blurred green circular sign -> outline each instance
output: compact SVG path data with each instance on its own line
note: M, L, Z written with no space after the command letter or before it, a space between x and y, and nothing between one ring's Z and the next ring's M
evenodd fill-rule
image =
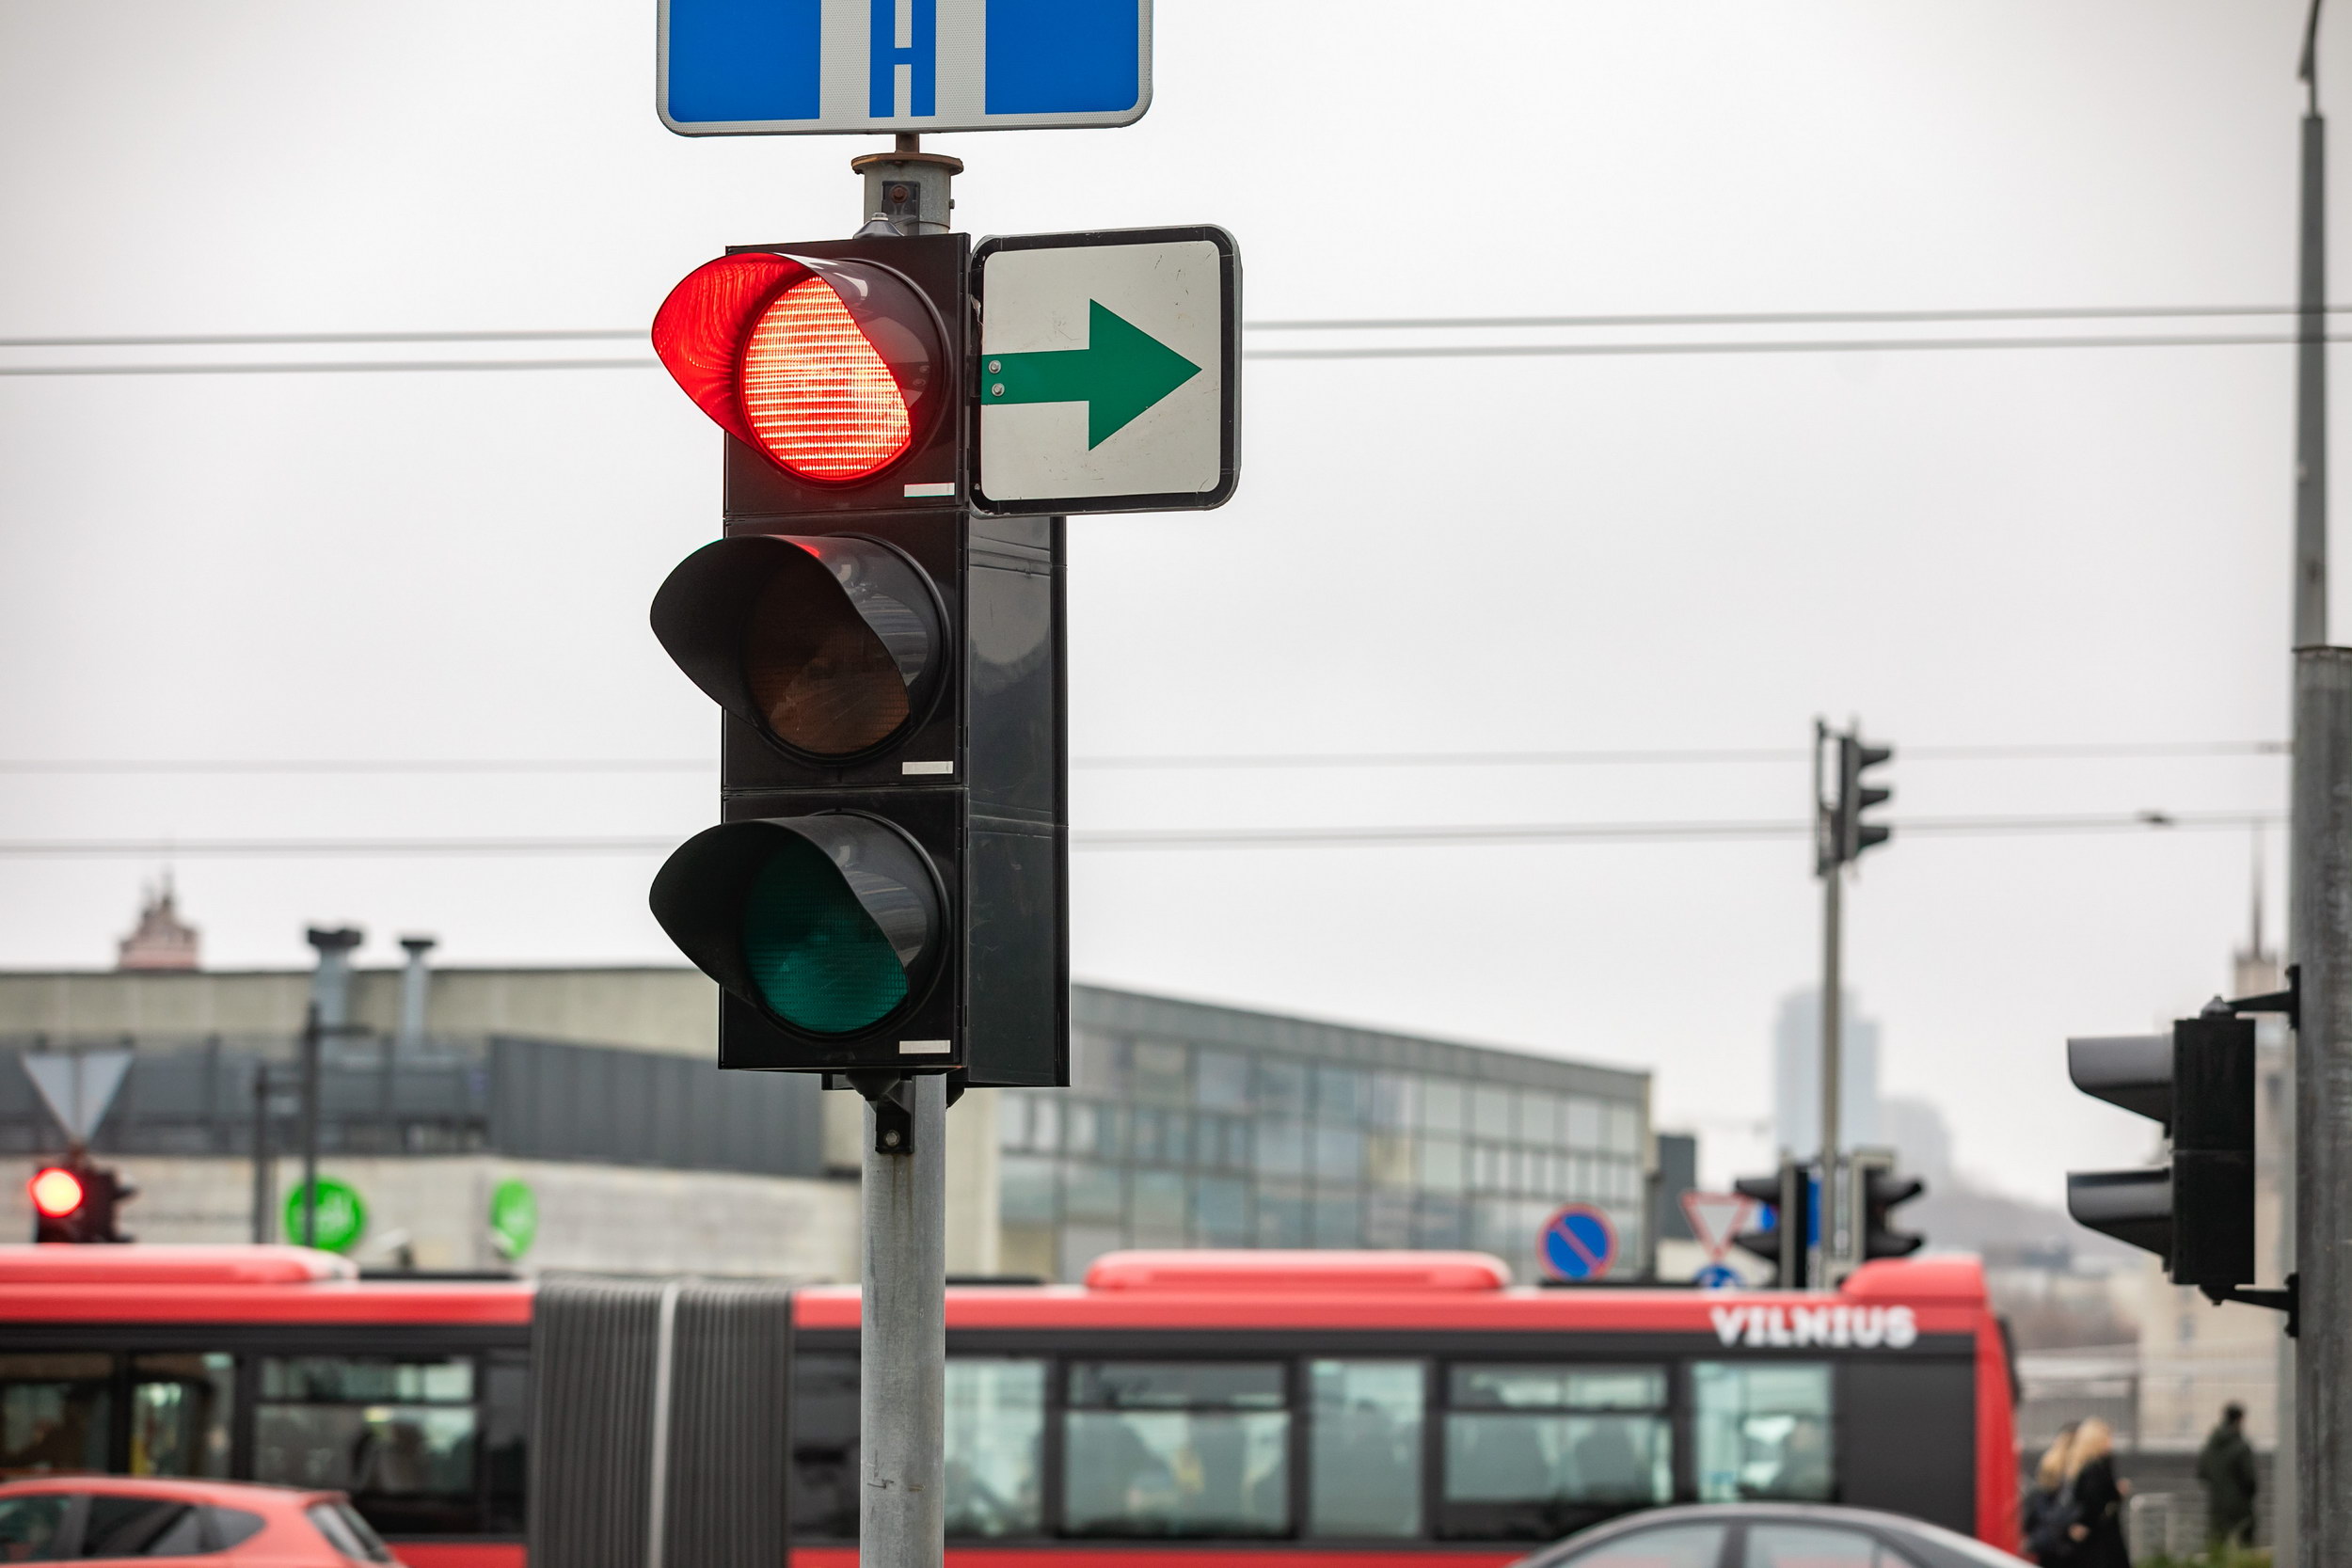
M348 1251L363 1236L367 1222L367 1208L355 1187L338 1179L322 1177L315 1182L314 1246L340 1253ZM301 1243L304 1240L305 1191L299 1182L287 1196L281 1232L290 1243Z
M519 1259L534 1242L539 1219L535 1194L529 1184L517 1179L508 1178L500 1181L491 1194L488 1220L492 1242L501 1256L510 1260Z

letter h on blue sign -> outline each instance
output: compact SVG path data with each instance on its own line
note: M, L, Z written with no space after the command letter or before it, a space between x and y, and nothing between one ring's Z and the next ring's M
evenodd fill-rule
M937 0L870 0L869 73L869 113L873 118L927 117L935 114L936 20ZM905 110L898 109L897 77L899 67L907 68L909 85Z

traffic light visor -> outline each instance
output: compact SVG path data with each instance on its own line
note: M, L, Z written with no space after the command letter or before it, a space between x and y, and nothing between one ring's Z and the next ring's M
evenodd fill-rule
M818 483L851 483L874 477L910 451L946 391L945 328L920 291L900 274L878 262L745 252L707 262L676 286L656 315L652 336L657 354L684 390L716 421L797 478Z
M845 813L723 824L689 840L666 863L652 888L653 913L684 953L723 987L800 1033L821 1037L854 1037L882 1024L919 992L935 965L941 942L942 894L928 857L898 830L876 818Z
M54 1219L62 1218L72 1213L82 1206L85 1195L83 1181L70 1170L53 1166L39 1171L29 1184L30 1195L36 1210L42 1215Z
M941 605L927 574L890 546L860 538L745 535L710 544L679 565L656 596L651 619L656 635L684 672L723 707L787 749L825 762L853 757L898 736L924 715L940 684L945 657Z

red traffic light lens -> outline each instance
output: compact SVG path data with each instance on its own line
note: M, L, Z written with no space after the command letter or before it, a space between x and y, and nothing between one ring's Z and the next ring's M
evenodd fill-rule
M681 281L658 311L652 333L654 348L675 379L712 419L796 478L823 484L867 480L896 463L913 447L944 376L942 332L936 316L911 282L879 262L746 252L710 261Z
M82 1207L85 1196L83 1183L72 1171L59 1167L48 1167L38 1172L29 1184L31 1198L39 1212L51 1219L63 1218Z
M787 468L807 477L837 482L866 478L897 459L912 442L909 406L894 374L832 288L821 278L812 277L789 287L766 309L752 331L740 370L741 399L759 445Z

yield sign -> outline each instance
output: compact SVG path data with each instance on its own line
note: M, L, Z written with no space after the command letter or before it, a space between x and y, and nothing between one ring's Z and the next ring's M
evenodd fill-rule
M1747 1218L1754 1200L1740 1195L1706 1193L1693 1190L1683 1192L1679 1200L1692 1231L1711 1259L1720 1259L1726 1252Z
M62 1130L75 1144L87 1143L109 1108L134 1057L128 1048L67 1053L27 1053L20 1057L24 1070Z
M973 274L980 309L976 504L983 511L1034 515L1196 509L1218 506L1232 493L1238 469L1239 261L1232 237L1219 228L1200 227L994 237L975 247Z

